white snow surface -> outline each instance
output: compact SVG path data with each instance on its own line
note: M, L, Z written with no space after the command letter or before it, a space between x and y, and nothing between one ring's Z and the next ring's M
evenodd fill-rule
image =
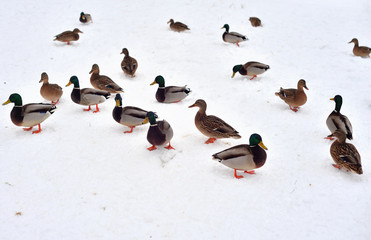
M152 0L134 1L113 0L105 1L56 1L35 0L28 3L21 1L3 1L1 17L0 100L5 103L11 93L20 93L24 103L46 102L39 93L41 72L48 72L50 83L56 83L63 87L64 93L55 113L43 123L41 134L31 134L12 124L9 115L13 104L0 107L0 196L0 240L29 239L310 239L370 239L371 219L371 161L370 138L371 100L370 90L371 60L354 56L349 41L356 36L362 45L371 46L371 4L369 0L255 1L191 1ZM95 62L100 66L101 74L109 76L124 89L123 104L154 111L173 126L174 136L171 142L175 150L159 149L149 152L146 136L149 125L137 126L132 134L123 134L128 128L118 124L112 119L113 97L100 105L100 113L84 112L83 106L73 103L70 97L72 87L65 87L72 75L79 77L81 87L91 87L89 71ZM329 134L325 121L335 105L330 99L339 93L343 98L342 113L348 116L354 128L354 143L361 155L364 174L359 175L334 168L329 151L331 142L323 138ZM233 170L213 160L211 155L232 146L247 143L251 133L259 133L268 149L266 164L253 175L242 173L243 179L234 179ZM219 116L240 132L242 139L219 139L213 144L203 144L208 139L195 128L194 119L197 109L187 107L201 97L208 103L207 113ZM174 104L161 104L154 99L157 86L149 86L157 75L163 75L167 85L181 86L186 84L193 90L185 100ZM296 113L274 94L280 87L293 88L301 78L306 79L308 102ZM271 69L252 81L238 74L232 79L232 66L248 61L259 61L270 65ZM125 76L120 67L124 47L139 61L135 79ZM230 30L245 34L250 39L239 46L222 42L222 25L230 24ZM82 32L80 40L69 45L52 40L54 35L78 27ZM172 32L166 23L170 18L187 24L191 30L183 33ZM81 11L91 14L94 22L85 26L78 19ZM253 28L248 19L252 16L260 17L264 27Z

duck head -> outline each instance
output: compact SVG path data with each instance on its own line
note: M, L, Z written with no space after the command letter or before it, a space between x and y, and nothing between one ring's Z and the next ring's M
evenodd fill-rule
M1 105L6 105L10 103L14 103L17 106L22 106L22 100L21 96L17 93L14 93L10 95L8 100Z

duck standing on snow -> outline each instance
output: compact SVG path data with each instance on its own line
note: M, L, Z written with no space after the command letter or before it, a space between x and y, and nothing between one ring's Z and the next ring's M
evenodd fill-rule
M80 15L79 21L82 23L86 23L93 22L92 19L91 15L83 12L81 12Z
M111 79L108 77L104 75L100 75L100 70L98 65L93 63L91 71L88 73L91 74L90 81L93 87L96 89L107 91L111 93L122 93L123 91L124 90Z
M233 68L233 72L232 79L235 75L237 71L238 72L242 75L252 76L253 77L249 79L251 80L254 79L254 78L268 70L270 68L269 65L264 64L259 62L249 61L251 62L248 62L243 65L235 65Z
M225 31L222 36L224 42L227 42L235 44L238 46L239 46L239 42L242 42L247 40L249 39L245 36L239 33L235 32L229 32L229 25L227 24L225 24L221 29L225 28Z
M49 80L48 76L46 72L43 72L41 75L41 79L39 82L39 83L43 82L43 84L41 88L40 89L40 93L43 98L47 100L52 102L52 104L56 105L59 101L60 97L62 96L63 92L62 88L59 85L55 84L51 84L47 81Z
M371 48L364 46L359 46L359 43L357 38L353 38L349 43L354 43L353 53L355 56L359 56L363 58L370 58Z
M309 90L306 85L306 81L302 79L298 81L297 89L286 89L280 88L280 92L276 92L275 95L280 97L281 99L287 103L292 111L297 112L300 107L301 106L305 104L307 100L307 97L303 89L304 88L308 90Z
M326 124L330 131L333 133L337 130L341 131L346 134L346 136L349 140L353 139L352 135L353 133L352 126L348 118L344 115L340 113L340 111L342 104L342 97L339 95L334 96L336 97L329 99L335 101L335 108L328 117L326 121ZM332 140L334 139L330 135L325 138L328 139Z
M72 31L66 31L59 34L54 37L56 38L52 41L56 41L67 42L68 46L69 45L71 41L77 41L79 38L79 34L77 33L84 33L81 31L77 28L76 28Z
M237 169L249 174L255 174L254 169L260 168L264 165L266 161L267 155L265 151L267 149L263 143L260 134L252 134L249 140L249 144L243 144L232 147L212 155L214 160L216 160L228 167L234 169L234 176L238 179L243 178L243 176L237 174Z
M121 54L124 54L125 56L121 63L121 67L125 74L127 74L134 78L135 74L135 73L138 67L138 63L136 59L130 56L129 55L129 51L125 48L123 48Z
M152 144L152 146L148 148L147 149L151 151L157 149L156 146L160 146L168 143L170 144L164 148L169 149L167 150L174 149L171 145L170 142L173 136L173 131L169 123L165 120L160 121L156 121L156 119L157 115L155 113L151 112L147 112L146 118L144 122L142 123L146 123L149 121L150 123L150 127L147 134L147 139L150 144Z
M207 106L206 102L202 99L198 99L193 105L189 106L189 108L196 107L200 107L195 117L195 124L198 130L203 134L210 138L205 142L206 144L213 143L216 139L225 138L229 138L231 137L237 139L242 138L235 129L221 119L215 116L206 114L206 110Z
M66 86L66 87L71 85L72 83L74 86L73 90L71 93L71 97L72 101L78 104L88 106L90 107L88 109L84 109L84 111L90 111L91 109L91 105L96 105L96 111L92 112L95 113L99 112L98 104L105 102L110 96L110 92L102 90L100 90L89 88L85 88L80 90L79 81L77 77L76 76L72 76L69 82Z
M142 109L137 107L131 106L122 107L122 99L120 94L116 94L115 100L116 104L115 108L113 110L112 115L115 121L123 125L130 127L130 131L126 131L123 133L132 133L132 132L135 127L135 126L142 125L144 120L147 116L148 111L146 111Z
M250 21L252 26L254 27L258 27L261 26L261 20L259 18L255 17L250 17L249 20Z
M186 24L179 22L174 22L173 18L172 20L171 18L167 23L169 24L170 22L170 29L173 31L178 32L182 32L188 30L190 30Z
M361 162L361 158L355 146L349 143L346 143L346 137L345 133L339 130L336 130L331 136L335 137L336 138L335 142L333 142L330 148L330 152L331 156L336 164L333 164L333 166L339 169L344 168L348 171L351 171L358 174L363 174L363 172Z
M16 93L12 93L6 102L3 103L4 106L12 102L14 106L10 114L11 120L16 126L23 126L25 131L31 131L34 126L38 125L38 130L32 132L33 135L42 131L40 124L49 117L53 114L56 109L56 106L52 104L42 103L33 103L22 105L22 99L20 95Z
M171 86L165 87L165 82L164 78L160 75L155 78L155 80L149 85L159 84L159 86L156 93L156 98L158 102L165 103L174 103L179 102L189 95L188 94L192 91L190 89L186 87L186 85L182 87L175 86Z

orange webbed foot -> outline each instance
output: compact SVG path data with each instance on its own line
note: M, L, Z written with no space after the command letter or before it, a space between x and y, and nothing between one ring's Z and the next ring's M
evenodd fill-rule
M154 146L156 145L152 145L151 147L147 148L149 151L154 151L152 150L158 149Z
M214 143L216 139L217 138L209 138L205 143L205 144Z

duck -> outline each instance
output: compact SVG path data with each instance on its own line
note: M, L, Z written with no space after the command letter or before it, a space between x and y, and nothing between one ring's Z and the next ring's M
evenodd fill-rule
M81 31L77 28L76 28L72 31L66 31L59 34L54 37L56 38L52 41L56 41L67 42L68 46L72 41L77 41L79 38L79 34L77 33L84 33Z
M169 24L170 22L170 29L173 31L178 32L182 32L188 30L190 30L188 26L186 24L179 22L175 22L173 21L175 20L171 19L166 23Z
M267 156L266 152L267 148L263 143L260 134L255 133L250 136L249 140L249 144L241 144L224 150L220 152L216 153L212 155L213 159L214 160L218 161L224 165L233 169L235 178L239 179L244 177L241 175L237 175L237 169L249 174L255 174L254 169L260 168L265 164Z
M150 111L146 113L146 118L143 122L144 124L148 122L149 121L150 122L150 126L147 133L147 138L148 142L153 145L147 149L150 151L157 149L156 146L159 146L164 145L168 143L169 144L165 148L169 150L174 149L171 145L170 142L173 136L173 131L171 126L166 120L158 121L156 119L157 115L154 112Z
M253 77L249 79L251 80L257 77L257 75L259 75L270 69L269 65L264 64L259 62L251 61L244 64L245 65L239 64L241 65L235 65L233 68L233 73L232 78L234 77L237 72L238 72L242 75L252 76Z
M309 90L306 85L306 81L304 79L300 79L302 80L299 80L297 85L297 89L284 89L281 87L279 92L276 92L275 95L280 97L281 99L287 103L292 111L297 112L300 107L301 106L305 104L307 100L307 97L303 89L304 88L308 90Z
M32 134L36 134L42 131L40 124L54 113L57 107L53 104L45 103L33 103L22 105L22 100L21 96L17 93L12 93L7 101L2 104L6 105L10 103L14 103L14 106L10 114L10 118L14 125L18 126L27 127L23 129L26 131L30 131L34 126L38 125L38 130L32 131Z
M93 22L92 19L91 15L83 12L81 12L80 15L79 21L82 23L86 23Z
M359 46L359 43L357 38L353 38L349 43L354 43L353 53L355 56L359 56L363 58L370 58L371 48L364 46Z
M334 96L336 97L330 99L330 100L335 101L335 109L331 112L326 121L326 125L333 134L336 130L339 130L346 134L346 138L347 138L352 141L353 137L353 133L352 126L347 116L344 115L340 113L340 111L342 104L342 96L338 95ZM326 139L334 140L330 135L325 138Z
M222 36L224 42L232 43L237 45L239 48L239 42L247 41L248 39L247 37L239 33L235 32L229 32L229 25L227 24L225 24L221 29L225 28L225 31Z
M198 99L195 103L188 107L190 108L195 107L200 107L195 117L195 124L197 128L201 133L210 138L204 143L206 144L213 143L216 139L227 138L233 138L237 139L241 138L238 132L232 127L224 121L218 117L211 115L206 114L207 103L202 99Z
M122 93L124 92L122 88L118 85L111 79L108 77L104 75L100 75L100 70L98 65L93 63L91 71L88 73L91 74L90 81L93 87L96 89L107 91L111 93Z
M38 82L40 83L42 82L43 84L41 88L40 89L40 93L43 98L48 101L51 101L52 104L56 105L61 97L63 93L63 91L61 87L57 84L50 84L49 81L48 74L45 72L44 71L41 75L41 80Z
M135 74L135 73L138 67L138 63L136 59L130 56L129 55L129 51L126 49L128 48L123 48L121 54L124 54L125 56L121 63L121 67L125 74L127 74L134 78Z
M78 76L72 76L66 86L67 87L71 85L72 83L74 86L73 90L71 93L71 97L72 101L78 104L82 105L89 106L88 109L82 109L85 111L90 111L91 109L91 105L96 105L96 110L92 113L96 113L100 111L98 105L99 104L105 102L111 95L111 93L107 91L88 88L80 89L79 81L77 77Z
M112 115L115 121L123 125L130 127L130 131L124 131L124 133L132 133L134 128L137 126L142 125L145 120L147 116L148 111L142 109L137 107L131 106L122 107L122 98L120 94L118 92L115 97L116 106L113 110Z
M357 174L363 174L361 162L361 158L359 153L354 145L346 142L346 134L340 130L336 130L331 136L337 138L332 144L330 148L330 153L333 160L335 162L334 167L339 169L344 168L345 170L353 172Z
M252 26L255 27L263 26L261 24L261 20L259 18L255 17L250 17L249 20L250 21Z
M165 87L165 81L163 77L164 76L158 75L155 79L150 85L153 85L157 83L159 86L158 88L155 96L158 102L165 103L174 103L179 102L188 96L188 95L191 91L186 85L182 87L176 86L171 86Z

